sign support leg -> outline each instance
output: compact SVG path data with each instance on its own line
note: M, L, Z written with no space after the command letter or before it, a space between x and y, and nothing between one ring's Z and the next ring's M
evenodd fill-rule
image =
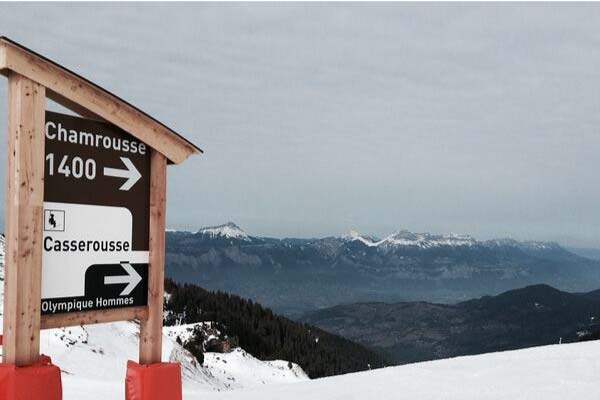
M42 247L44 172L45 87L38 84L18 74L10 72L8 82L8 138L5 215L6 235L6 253L4 307L4 328L3 361L20 366L29 365L39 360Z
M140 322L140 341L139 358L140 364L148 364L161 362L162 346L163 306L164 287L165 235L166 187L166 174L167 162L165 156L152 149L150 171L150 217L149 232L150 236L149 247L148 294L148 318Z

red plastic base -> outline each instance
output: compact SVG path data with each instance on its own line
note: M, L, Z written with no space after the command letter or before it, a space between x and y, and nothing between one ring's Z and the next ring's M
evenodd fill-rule
M38 363L24 367L19 367L9 364L0 364L0 400L62 400L62 387L60 369L56 366L52 365L50 357L45 356L41 356Z
M128 361L127 368L125 389L126 395L126 400L182 400L182 386L180 365L177 363L160 363L145 365L141 365L132 361Z

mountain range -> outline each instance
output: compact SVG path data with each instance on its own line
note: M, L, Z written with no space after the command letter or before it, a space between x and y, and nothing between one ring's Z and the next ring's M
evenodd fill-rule
M233 223L199 229L195 232L167 231L167 275L177 281L194 283L210 290L222 290L252 299L289 316L297 317L308 311L344 304L363 302L392 302L420 300L441 303L454 303L485 295L495 295L511 289L538 284L547 284L562 290L577 292L589 291L600 287L600 262L574 254L556 243L501 239L481 241L466 235L440 235L400 230L382 239L353 232L342 236L311 239L257 237L249 235Z

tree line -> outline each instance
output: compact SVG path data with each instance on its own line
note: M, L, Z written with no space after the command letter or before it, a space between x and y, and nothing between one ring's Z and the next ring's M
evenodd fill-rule
M168 311L165 323L171 325L178 323L215 322L233 342L261 360L287 360L300 365L310 378L317 378L383 367L386 363L382 356L360 345L307 324L299 323L273 313L273 311L259 304L235 295L219 292L211 292L193 284L179 284L167 278L164 290L170 295L166 306ZM200 342L202 338L194 338L194 342Z

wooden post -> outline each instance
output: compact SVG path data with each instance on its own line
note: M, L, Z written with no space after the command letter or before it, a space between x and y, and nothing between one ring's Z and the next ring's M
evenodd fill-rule
M149 256L148 287L148 318L140 322L140 339L139 360L140 364L148 364L161 362L162 346L164 279L165 245L166 177L167 160L165 156L155 150L152 150L151 159L150 193Z
M7 156L5 222L6 226L6 253L4 305L4 328L3 361L19 366L31 364L39 360L41 284L42 242L43 217L45 117L45 87L38 84L18 74L11 72L8 79L8 147Z

